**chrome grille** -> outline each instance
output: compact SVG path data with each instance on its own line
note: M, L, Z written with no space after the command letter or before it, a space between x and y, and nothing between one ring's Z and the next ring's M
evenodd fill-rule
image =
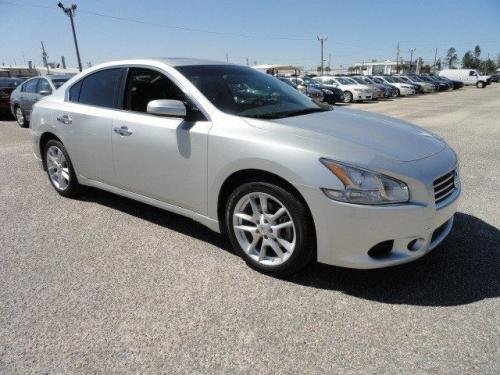
M455 175L456 175L455 171L452 171L436 179L433 184L434 190L435 203L438 204L443 201L447 199L454 191L456 186L455 183Z

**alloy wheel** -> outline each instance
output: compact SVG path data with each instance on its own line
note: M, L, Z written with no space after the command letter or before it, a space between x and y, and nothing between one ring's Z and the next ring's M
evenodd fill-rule
M25 122L23 113L20 107L18 106L15 111L16 119L19 125L22 127L24 126Z
M61 191L65 190L69 186L70 180L70 175L68 163L62 151L59 147L53 145L48 148L46 157L47 169L50 179L52 183L57 190Z
M296 245L296 233L295 224L289 212L282 202L276 198L266 193L258 192L255 192L244 195L237 203L233 212L233 227L236 238L240 246L246 254L258 263L269 266L277 266L287 261L293 253Z

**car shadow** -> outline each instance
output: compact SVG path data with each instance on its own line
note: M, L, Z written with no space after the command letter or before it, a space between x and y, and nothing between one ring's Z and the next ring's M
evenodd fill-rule
M9 112L0 112L0 121L14 121L15 119L13 115Z
M443 244L430 253L415 262L390 268L371 270L357 270L324 265L315 263L300 272L282 280L284 281L313 288L338 291L360 298L384 303L429 306L449 306L466 304L500 296L500 231L495 227L474 216L457 212L453 230ZM234 253L225 237L188 218L110 193L89 187L79 199L83 201L94 202L192 237L218 247L227 252Z

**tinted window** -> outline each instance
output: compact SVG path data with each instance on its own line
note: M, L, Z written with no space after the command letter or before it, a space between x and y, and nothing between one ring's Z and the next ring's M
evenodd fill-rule
M81 80L75 84L70 88L69 93L69 100L73 102L78 102L81 88L82 84L82 80Z
M97 106L111 108L116 107L117 101L117 95L118 93L122 75L122 68L116 68L114 69L108 69L97 72L86 77L83 80L78 101L83 104L87 104Z
M162 99L168 99L185 101L185 94L169 79L165 75L153 70L141 68L130 68L125 94L124 108L130 110L140 112L146 112L148 103L153 100Z
M51 93L52 91L51 87L49 83L46 79L40 79L39 81L38 88L37 92L43 91L47 91Z
M24 84L22 90L23 92L32 93L36 93L37 84L39 80L40 79L32 79Z

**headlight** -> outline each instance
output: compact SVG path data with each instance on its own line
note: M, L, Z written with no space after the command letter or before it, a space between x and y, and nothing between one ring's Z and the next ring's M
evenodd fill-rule
M335 189L322 188L323 192L331 199L338 201L357 204L376 205L394 203L401 203L409 201L409 190L407 185L403 182L398 180L378 173L337 162L328 159L322 158L320 160L341 182L345 187L339 190Z

